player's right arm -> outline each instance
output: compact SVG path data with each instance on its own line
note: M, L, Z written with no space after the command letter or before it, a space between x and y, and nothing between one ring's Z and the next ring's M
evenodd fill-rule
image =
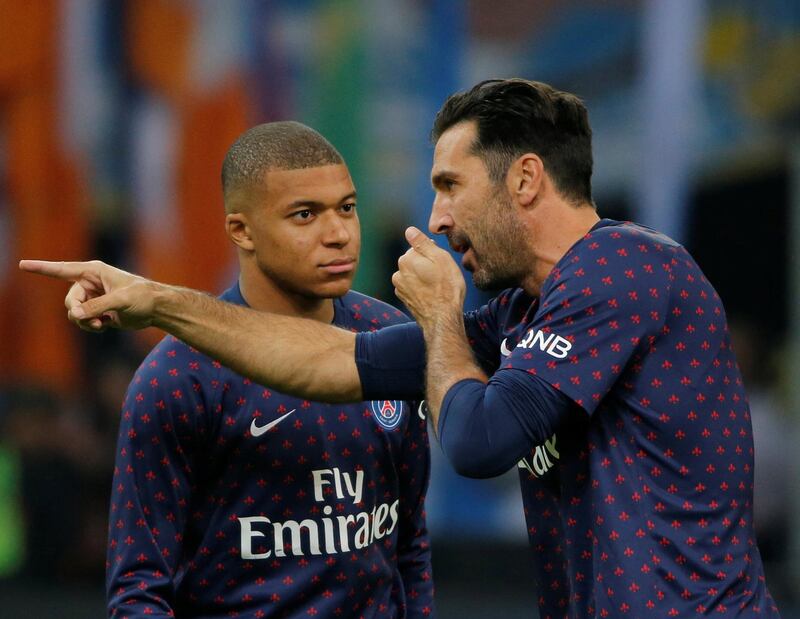
M288 394L326 402L360 401L364 399L416 399L422 396L425 371L425 345L420 328L414 323L393 326L371 333L356 334L316 321L258 311L226 303L199 291L162 284L126 272L101 262L55 262L24 260L19 265L23 270L73 282L65 301L69 319L84 330L98 332L108 328L136 329L154 326L161 328L241 374ZM464 316L467 335L479 363L490 371L498 366L496 300L480 310Z
M191 488L197 481L196 454L204 447L199 442L205 434L203 411L212 407L196 384L200 384L197 375L211 362L169 336L147 357L132 379L122 407L109 514L109 539L106 576L108 615L117 619L127 617L174 617L177 611L175 603L175 579L182 553L182 546L191 503Z
M108 327L134 329L156 326L186 342L237 372L285 393L328 402L362 401L362 391L355 360L355 334L317 321L262 312L223 302L205 293L151 281L97 261L87 262L54 262L22 260L20 269L73 282L65 302L70 320L85 330L101 331Z

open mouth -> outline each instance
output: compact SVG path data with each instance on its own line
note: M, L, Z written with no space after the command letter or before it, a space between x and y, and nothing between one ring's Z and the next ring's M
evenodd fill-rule
M469 272L474 272L476 266L476 256L468 237L461 235L448 235L448 242L452 250L457 253L462 254L461 263L462 267Z
M462 237L457 238L457 237L448 235L448 242L452 250L457 253L463 254L470 249L471 245L468 240Z
M471 248L467 248L462 256L461 263L462 267L469 272L474 272L476 265L475 261L473 260L474 256L474 252L468 253Z

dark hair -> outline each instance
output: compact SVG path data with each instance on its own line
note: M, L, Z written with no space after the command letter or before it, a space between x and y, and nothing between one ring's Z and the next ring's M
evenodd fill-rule
M592 203L591 178L593 163L591 147L591 130L585 105L577 96L559 91L544 83L520 79L494 79L481 82L468 91L459 92L450 96L436 115L431 133L432 142L436 142L446 130L459 123L474 120L477 124L477 138L471 150L484 161L493 182L501 182L505 177L512 162L526 152L536 153L543 160L545 168L560 193L570 200Z
M270 169L290 170L345 163L342 156L330 142L315 130L301 123L293 121L282 121L261 124L251 128L242 134L228 150L222 166L222 186L227 210L230 194L242 188L263 184L266 171Z

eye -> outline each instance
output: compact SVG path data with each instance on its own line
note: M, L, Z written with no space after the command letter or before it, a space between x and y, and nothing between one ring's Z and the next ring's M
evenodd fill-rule
M309 209L303 209L292 214L291 217L298 220L305 221L310 220L314 213Z
M356 208L356 204L354 203L347 203L345 204L344 204L340 207L343 213L352 213L354 212Z

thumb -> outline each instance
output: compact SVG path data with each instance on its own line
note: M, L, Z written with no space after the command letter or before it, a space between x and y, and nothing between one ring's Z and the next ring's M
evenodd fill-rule
M101 317L104 313L121 309L126 306L121 290L116 290L106 294L90 299L80 304L73 306L69 311L70 315L75 319L82 320Z
M413 249L422 255L426 257L430 255L430 250L435 247L435 243L421 231L417 228L413 226L410 226L406 229L405 234L406 240Z

